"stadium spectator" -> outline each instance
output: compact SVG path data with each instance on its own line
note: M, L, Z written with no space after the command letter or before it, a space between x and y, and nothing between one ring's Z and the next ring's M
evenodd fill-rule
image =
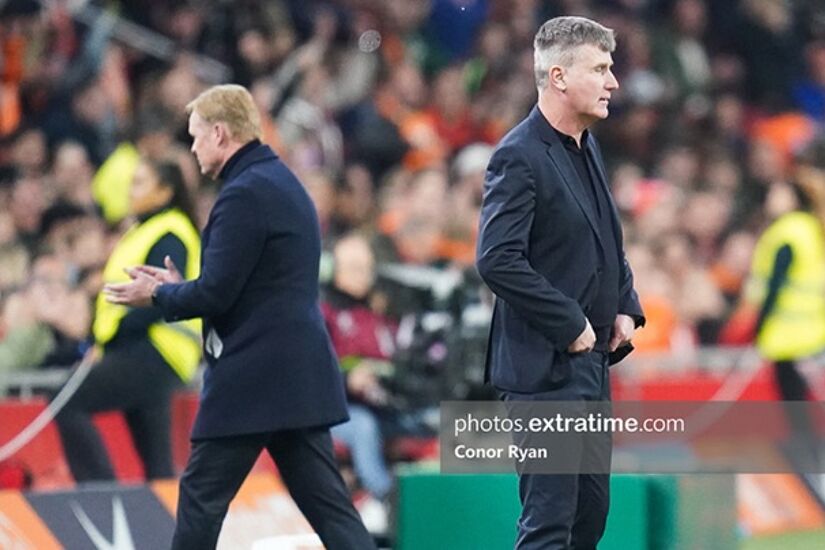
M807 115L821 123L825 123L825 40L820 40L808 44L805 51L808 70L805 79L801 79L794 88L793 93L796 105Z
M73 141L67 141L61 143L56 147L51 175L55 188L56 200L75 205L90 213L94 211L95 206L91 186L94 170L86 150L82 145Z
M170 114L163 110L155 109L139 114L136 122L133 139L121 142L106 159L97 171L91 185L92 193L107 222L112 225L118 224L129 214L130 188L140 158L157 159L170 154L169 150L173 145L173 138L169 124Z
M745 299L759 311L755 326L756 344L761 355L773 363L774 375L782 400L790 403L809 399L809 387L799 368L801 361L825 350L825 140L819 139L808 146L800 153L792 178L793 200L788 202L788 207L763 233L754 250L752 268ZM791 456L797 460L811 460L810 452L819 457L812 422L805 410L789 406L788 412L795 435L813 446L804 453L798 448ZM802 471L814 471L819 462L803 462Z
M351 231L367 231L374 230L373 226L376 207L376 187L372 175L364 165L355 163L346 167L340 180L336 194L333 231L331 237L342 235Z
M0 386L2 386L3 374L18 371L32 371L41 367L68 367L75 363L82 354L88 335L91 316L90 303L86 293L72 284L68 265L55 255L42 255L34 261L32 271L33 275L26 286L8 296L4 301L2 314L3 336L0 340Z
M148 479L171 477L175 474L172 464L170 433L171 400L173 392L192 378L200 360L200 321L186 321L173 326L162 321L162 315L158 307L132 308L111 304L100 294L97 299L93 332L96 347L93 356L95 363L86 379L56 418L64 449L72 474L77 482L114 479L114 471L100 436L92 422L92 414L112 410L123 411ZM103 272L104 282L129 280L124 269L145 263L160 267L168 257L191 277L199 272L200 244L191 204L180 168L171 162L144 159L136 165L129 193L129 210L137 220L114 248Z
M323 296L322 309L328 330L345 376L348 401L349 422L333 427L330 433L348 447L356 474L372 500L357 504L366 525L371 532L385 533L387 527L386 501L392 486L392 479L385 461L382 431L379 419L380 411L390 405L389 394L380 381L381 376L391 375L397 325L380 312L371 303L375 280L375 259L367 239L357 234L346 234L338 240L333 249L334 277Z

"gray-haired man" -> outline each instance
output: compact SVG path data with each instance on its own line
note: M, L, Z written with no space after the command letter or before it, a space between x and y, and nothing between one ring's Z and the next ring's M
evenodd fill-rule
M586 128L608 115L609 100L619 84L611 71L615 41L613 31L582 17L560 17L547 21L536 34L534 49L538 103L527 118L506 135L497 147L487 169L476 263L481 276L497 296L487 358L487 376L505 401L609 401L610 395L608 367L631 351L630 340L644 319L623 250L621 228L609 190L599 146ZM520 496L523 507L516 544L519 549L594 549L604 532L609 504L609 467L604 471L565 475L520 474ZM609 458L610 437L584 438L578 457L600 452Z

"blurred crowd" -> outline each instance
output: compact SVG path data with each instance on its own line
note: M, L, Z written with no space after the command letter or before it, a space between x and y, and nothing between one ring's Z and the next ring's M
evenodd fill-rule
M794 154L825 124L825 5L815 0L344 0L227 0L86 2L9 0L0 7L0 371L74 363L87 347L92 303L100 287L100 271L113 244L128 224L125 205L137 158L175 158L197 198L202 225L217 188L201 179L188 149L184 105L209 84L230 80L250 87L264 117L265 139L301 177L317 207L330 260L335 242L354 233L368 242L373 261L339 261L325 274L335 296L334 270L355 270L341 279L363 278L354 304L393 318L387 325L402 333L406 308L433 306L400 301L379 282L382 265L428 267L421 273L460 272L470 280L485 167L493 146L536 102L531 39L542 22L555 15L580 13L618 31L614 70L621 86L611 102L611 117L596 126L624 223L628 254L649 323L635 338L640 351L676 351L725 342L748 270L754 241L768 222L794 206L789 182ZM391 355L379 346L375 359L385 360Z

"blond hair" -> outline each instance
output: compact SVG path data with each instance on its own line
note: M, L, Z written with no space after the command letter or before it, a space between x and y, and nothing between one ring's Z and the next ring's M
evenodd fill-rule
M245 143L255 139L260 139L262 134L260 114L249 91L245 87L235 84L225 84L211 87L200 94L186 106L187 115L195 112L205 121L210 124L221 122L226 125L234 141Z

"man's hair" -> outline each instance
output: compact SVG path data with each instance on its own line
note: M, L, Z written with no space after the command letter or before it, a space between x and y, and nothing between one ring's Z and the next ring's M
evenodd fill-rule
M575 50L579 46L587 44L595 46L607 52L614 52L616 45L614 31L592 20L583 17L573 16L565 16L551 19L545 22L536 34L534 41L534 68L537 87L541 90L547 87L549 79L548 71L554 65L568 67L573 63Z
M262 133L261 129L260 114L249 91L242 86L234 84L225 84L212 87L203 92L186 106L187 115L195 112L210 125L219 122L225 123L234 141L242 143L261 138Z

